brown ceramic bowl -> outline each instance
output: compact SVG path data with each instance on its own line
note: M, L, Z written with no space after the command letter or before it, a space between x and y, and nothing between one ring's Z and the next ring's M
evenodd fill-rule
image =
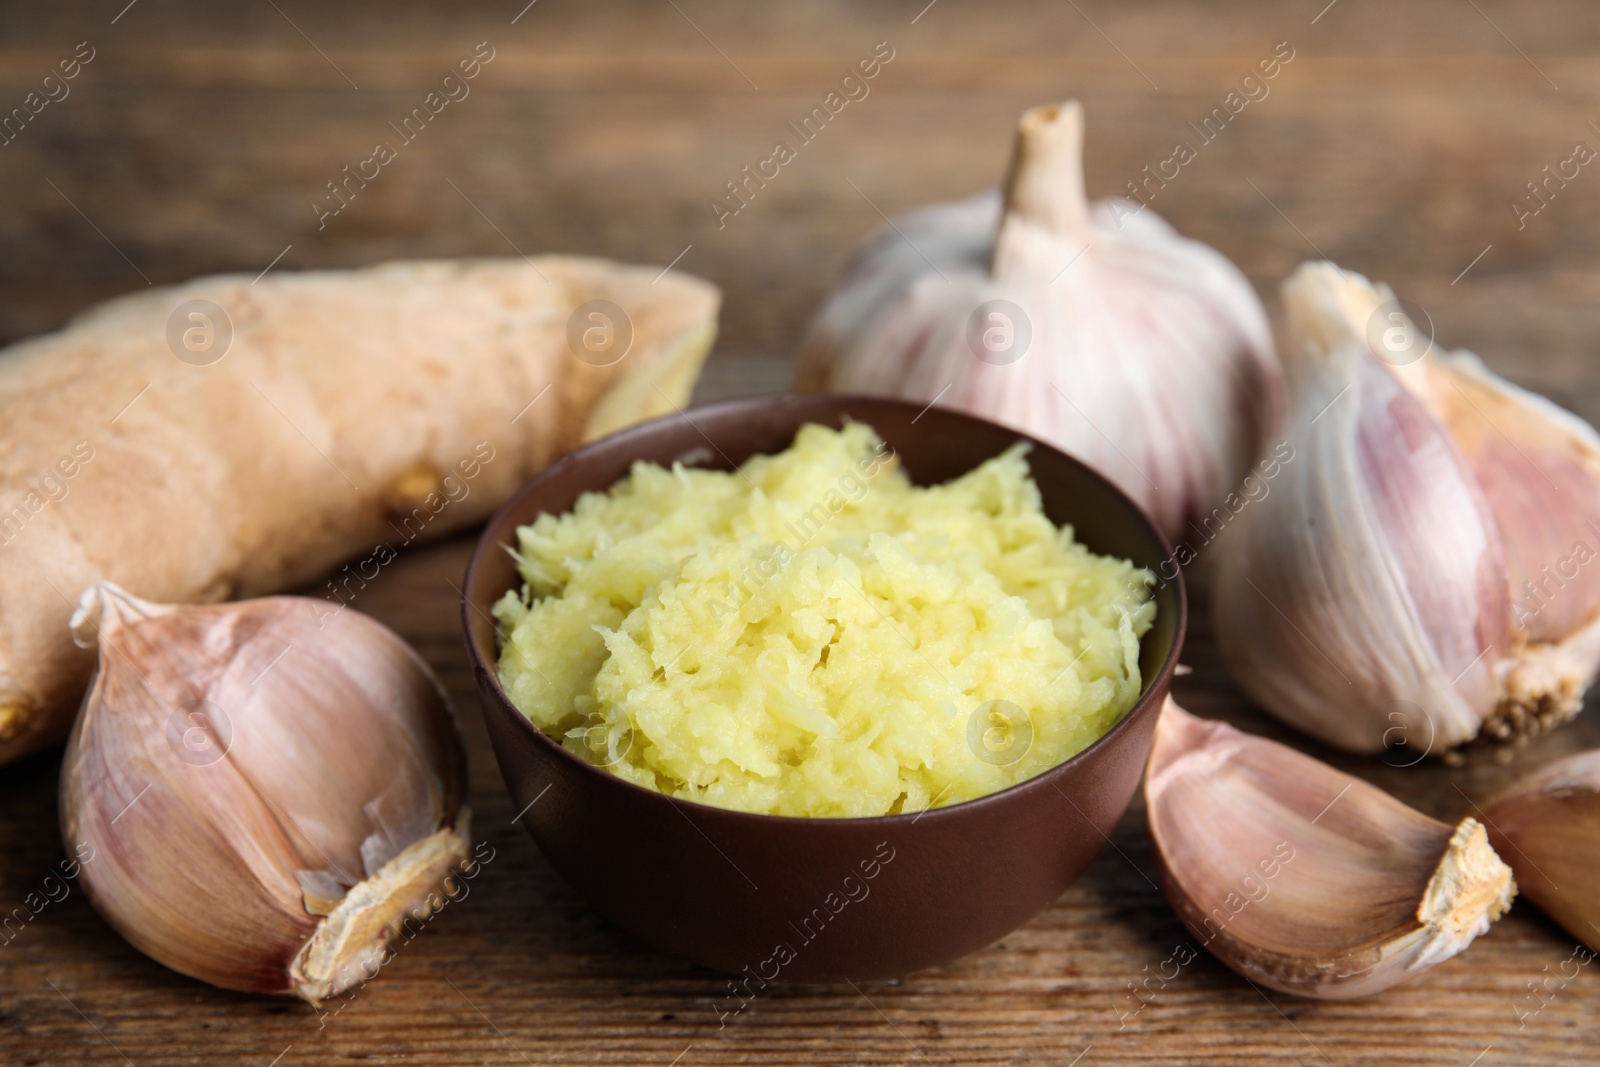
M512 706L496 679L497 637L488 609L520 581L507 551L516 530L544 512L565 513L582 492L607 489L639 459L727 469L753 455L784 450L802 423L868 422L894 448L914 481L934 484L964 473L1019 440L1017 432L952 411L879 398L810 394L757 397L715 404L629 428L564 457L528 482L489 522L467 568L463 619L490 737L520 818L552 864L607 918L651 944L721 971L749 976L749 982L884 978L948 961L997 940L1043 910L1078 877L1106 842L1138 783L1181 646L1187 612L1181 577L1158 588L1156 622L1142 642L1143 695L1128 716L1087 750L1034 778L990 796L918 814L868 818L797 818L747 814L673 799L632 785L578 758L542 733ZM1050 446L1035 442L1028 460L1052 521L1071 525L1087 547L1157 570L1171 549L1135 504L1098 474Z

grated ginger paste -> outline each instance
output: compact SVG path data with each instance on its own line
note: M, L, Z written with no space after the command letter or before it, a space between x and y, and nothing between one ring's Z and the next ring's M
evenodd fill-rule
M734 473L640 463L608 492L585 494L568 515L543 515L517 532L524 590L508 592L494 609L501 631L500 681L516 707L574 753L638 785L689 800L748 812L794 816L855 817L912 812L981 797L1038 774L1084 749L1126 715L1140 694L1139 641L1153 623L1152 572L1090 552L1046 518L1021 445L942 486L914 487L870 427L852 422L839 431L807 424L783 454L753 457Z

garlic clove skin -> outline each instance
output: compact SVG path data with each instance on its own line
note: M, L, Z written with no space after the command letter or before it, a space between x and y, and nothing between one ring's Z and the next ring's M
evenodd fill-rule
M1504 544L1517 653L1501 665L1502 697L1483 727L1486 741L1516 744L1575 715L1600 666L1600 567L1591 565L1600 557L1600 433L1572 413L1491 373L1471 352L1457 351L1402 367L1402 376L1450 432L1485 495Z
M1503 548L1489 507L1448 433L1369 349L1361 322L1345 312L1354 280L1330 264L1307 264L1286 283L1284 293L1295 348L1289 366L1295 400L1287 437L1292 453L1266 495L1246 508L1216 542L1215 614L1219 647L1232 675L1253 700L1311 736L1349 751L1374 752L1402 739L1418 749L1444 750L1474 739L1500 691L1495 665L1513 650Z
M813 392L836 387L829 383L849 377L867 392L891 393L915 367L916 325L931 317L937 306L923 307L906 292L907 285L926 271L929 260L939 267L931 276L948 295L940 271L958 291L974 291L986 279L1002 214L1000 192L990 189L961 201L919 208L897 218L894 225L873 233L852 256L838 284L817 312L797 360L796 387ZM847 368L834 366L844 342L877 353L874 359L863 359Z
M1506 545L1513 598L1518 602L1518 621L1532 643L1553 643L1561 640L1600 614L1600 570L1574 559L1569 573L1561 565L1579 541L1594 545L1600 526L1600 438L1588 424L1550 402L1498 378L1470 353L1457 353L1447 359L1426 361L1434 379L1448 382L1448 389L1423 394L1438 417L1449 426L1491 505Z
M1588 568L1600 530L1600 435L1588 423L1547 400L1496 376L1470 351L1435 352L1430 348L1414 359L1409 351L1388 360L1395 374L1449 433L1489 504L1504 543L1517 624L1531 643L1554 643L1565 638L1600 615L1600 568ZM1352 326L1377 320L1411 337L1418 331L1389 289L1348 273L1342 277L1338 296L1344 320ZM1573 548L1582 541L1591 551L1573 560Z
M1285 746L1188 714L1169 699L1159 721L1145 782L1149 827L1163 889L1186 927L1219 960L1254 983L1297 996L1344 1000L1379 993L1459 953L1506 911L1516 890L1511 871L1489 845L1483 826L1470 818L1453 828L1415 811L1377 788Z
M1210 515L1235 489L1281 426L1286 400L1265 314L1249 284L1221 254L1177 234L1148 209L1121 199L1089 204L1082 185L1083 109L1070 102L1033 109L1023 114L1002 200L993 194L914 212L868 240L818 314L800 354L799 386L891 395L952 406L1029 432L1090 463L1140 502L1174 541L1193 535L1190 524ZM990 323L1000 327L997 350L982 340ZM1004 321L993 319L990 301L1000 301Z
M1445 756L1470 741L1504 750L1574 715L1600 664L1600 567L1588 567L1600 553L1600 436L1578 418L1493 376L1471 353L1391 352L1380 339L1390 327L1410 337L1415 329L1388 290L1325 262L1301 266L1283 287L1291 336L1288 366L1294 400L1287 440L1294 451L1266 497L1245 510L1218 544L1214 607L1220 648L1231 672L1253 700L1315 737L1350 751L1373 752L1402 741L1417 750Z
M1512 866L1522 893L1568 932L1593 949L1600 951L1600 897L1594 890L1600 875L1600 860L1595 846L1600 837L1600 750L1592 750L1558 760L1520 778L1510 789L1483 807L1491 843Z
M83 866L82 880L94 906L132 945L175 970L225 988L298 995L314 1003L372 977L386 942L407 915L424 918L437 907L448 875L467 861L464 753L443 693L427 666L396 635L367 617L304 598L278 597L202 607L154 605L139 600L107 582L88 589L73 625L80 638L97 629L100 662L69 741L61 783L62 832L70 848L87 844L97 858Z

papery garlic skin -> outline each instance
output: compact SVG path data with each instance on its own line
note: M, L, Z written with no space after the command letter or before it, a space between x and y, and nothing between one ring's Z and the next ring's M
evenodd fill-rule
M1398 373L1447 427L1484 495L1505 548L1517 653L1501 665L1502 698L1483 726L1487 740L1518 742L1575 715L1600 666L1600 433L1572 413L1493 374L1474 354L1458 350L1402 366Z
M1213 551L1217 564L1213 604L1219 647L1234 678L1254 701L1313 736L1349 751L1374 752L1403 743L1416 751L1442 755L1473 740L1518 741L1574 713L1600 659L1600 565L1580 577L1562 607L1590 620L1556 644L1533 642L1510 577L1527 570L1530 557L1568 538L1600 536L1565 518L1555 522L1527 514L1529 489L1543 475L1531 466L1520 480L1506 477L1503 443L1518 449L1481 420L1486 405L1513 406L1545 431L1577 424L1591 440L1595 432L1496 379L1469 354L1397 356L1377 342L1373 322L1410 324L1394 310L1393 294L1329 263L1300 267L1283 287L1293 345L1287 355L1294 403L1286 438L1294 452L1266 496L1243 511ZM1544 623L1568 627L1568 617L1552 610ZM1581 485L1582 466L1558 474ZM1561 504L1541 497L1543 510ZM1600 478L1591 491L1600 502Z
M1214 547L1216 638L1236 681L1252 699L1310 735L1350 751L1377 751L1393 740L1448 748L1474 738L1498 691L1493 667L1510 649L1510 610L1502 547L1486 504L1448 435L1351 328L1335 302L1340 284L1319 265L1303 268L1284 286L1290 329L1299 346L1289 364L1296 403L1287 434L1294 458L1275 479L1270 493L1243 511Z
M1469 817L1454 829L1415 811L1378 789L1285 746L1186 713L1169 699L1162 712L1144 783L1151 839L1163 889L1187 928L1215 957L1253 982L1290 994L1320 999L1365 997L1391 987L1461 952L1507 910L1516 891L1511 871L1490 846L1482 826Z
M1082 108L1073 101L1024 113L1003 204L994 192L910 213L868 240L818 314L800 355L799 386L890 395L955 407L1026 431L1091 464L1142 505L1171 539L1183 539L1233 491L1276 434L1284 415L1284 391L1265 313L1249 284L1220 253L1180 236L1145 207L1118 199L1091 204L1084 197L1081 158Z
M439 889L466 858L463 749L442 690L424 663L394 634L365 616L304 598L278 597L203 607L161 606L139 601L113 586L99 582L87 592L74 624L79 632L98 631L99 665L70 738L61 781L61 821L65 841L92 845L97 859L83 869L84 886L97 911L137 948L175 970L226 988L298 995L314 1002L372 977L385 940L407 915L425 917L440 904Z
M1600 841L1600 750L1591 750L1557 760L1522 777L1505 792L1483 806L1491 842L1512 866L1523 894L1571 934L1596 951L1600 951L1600 853L1595 844Z

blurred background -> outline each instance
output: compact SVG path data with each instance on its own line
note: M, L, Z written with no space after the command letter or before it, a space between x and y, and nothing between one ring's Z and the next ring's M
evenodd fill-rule
M1600 148L1600 15L1589 3L1488 0L1107 3L1102 0L908 0L757 5L695 0L441 4L258 2L224 5L114 1L10 6L0 25L0 106L23 108L30 91L45 105L24 124L10 119L0 158L0 340L50 331L83 306L118 293L210 272L357 266L390 258L565 252L676 266L714 280L726 290L722 338L708 387L723 393L786 380L780 366L856 242L897 212L996 184L1022 108L1071 96L1087 104L1087 183L1091 196L1115 195L1174 150L1281 43L1294 57L1150 204L1173 225L1231 257L1276 308L1275 286L1298 261L1321 255L1390 283L1432 314L1441 343L1473 348L1508 375L1600 419L1600 383L1578 380L1600 312L1595 209L1600 179L1583 168L1535 216L1529 185L1571 158L1578 141ZM895 57L737 216L720 218L710 204L792 130L881 41ZM494 57L408 144L395 131L480 44ZM316 206L384 140L398 155L320 227ZM85 42L94 57L50 100L40 83Z

